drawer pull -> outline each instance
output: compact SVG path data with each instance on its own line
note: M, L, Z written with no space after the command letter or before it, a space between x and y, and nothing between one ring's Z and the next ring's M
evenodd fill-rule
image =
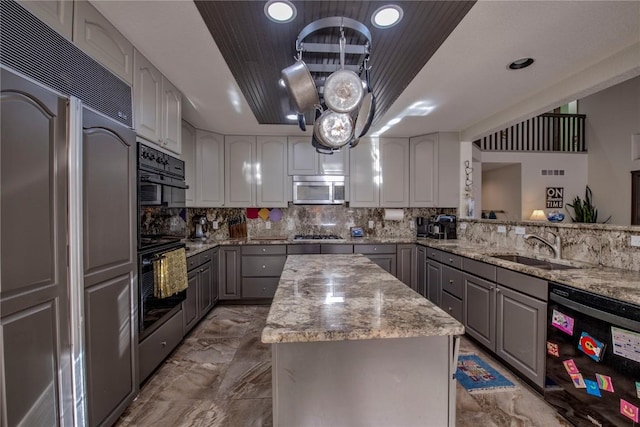
M262 268L265 269L266 267L266 265L262 265Z
M266 248L262 248L262 252L266 252Z
M449 262L452 263L453 263L453 259L451 258L449 258Z
M167 343L166 341L162 341L161 344L162 347L166 347Z
M451 278L449 281L450 284L453 284L454 282Z
M262 290L265 291L266 291L266 287L263 287Z
M449 307L448 310L450 313L452 311L452 307Z
M204 270L204 268L202 268L198 271L201 272L205 271Z
M376 251L377 251L377 247L374 247L373 250Z

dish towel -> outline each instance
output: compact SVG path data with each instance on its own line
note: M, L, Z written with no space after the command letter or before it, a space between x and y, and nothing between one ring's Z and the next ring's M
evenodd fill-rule
M171 296L187 288L188 284L186 260L186 253L184 247L176 250L165 253L158 259L153 261L154 273L154 297L161 299Z

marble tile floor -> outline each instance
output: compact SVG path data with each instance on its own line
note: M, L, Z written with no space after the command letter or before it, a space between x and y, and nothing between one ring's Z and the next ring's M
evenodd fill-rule
M260 342L260 336L269 310L268 306L227 306L215 307L193 330L173 353L145 384L136 399L117 422L115 427L249 427L272 426L270 347ZM480 427L569 426L534 392L470 341L463 338L460 353L477 353L518 387L513 390L471 395L458 384L456 423L457 427Z

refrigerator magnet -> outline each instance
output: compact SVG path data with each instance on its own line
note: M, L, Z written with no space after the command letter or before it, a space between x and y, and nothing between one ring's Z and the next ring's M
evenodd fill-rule
M575 387L576 388L586 388L586 385L583 377L582 374L571 374L570 376Z
M636 423L640 422L639 421L639 408L623 399L620 399L620 413L624 416L630 419Z
M546 345L547 351L548 354L552 356L559 357L559 349L558 344L547 341Z
M640 399L640 382L635 382L636 392L637 397Z
M586 387L586 392L590 395L598 397L601 397L600 388L599 390L597 382L591 380L584 380Z
M596 373L595 375L598 386L601 390L604 390L609 392L614 393L614 389L611 377L604 375Z
M612 326L611 329L612 335L613 353L619 356L638 362L640 362L640 334L636 332L630 331Z
M569 359L562 362L566 370L569 375L575 374L579 374L580 373L573 359Z
M558 329L568 334L569 335L573 335L574 319L571 317L554 309L552 313L552 317L551 324Z
M595 361L598 362L600 361L603 355L605 344L604 344L591 336L586 332L582 332L579 340L578 349L580 350Z

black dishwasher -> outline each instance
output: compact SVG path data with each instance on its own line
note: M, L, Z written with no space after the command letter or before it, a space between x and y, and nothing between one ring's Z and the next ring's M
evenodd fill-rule
M640 307L635 305L585 291L549 282L549 297L547 323L546 364L547 383L544 395L546 401L552 405L568 420L578 426L633 426L638 424L640 403Z

